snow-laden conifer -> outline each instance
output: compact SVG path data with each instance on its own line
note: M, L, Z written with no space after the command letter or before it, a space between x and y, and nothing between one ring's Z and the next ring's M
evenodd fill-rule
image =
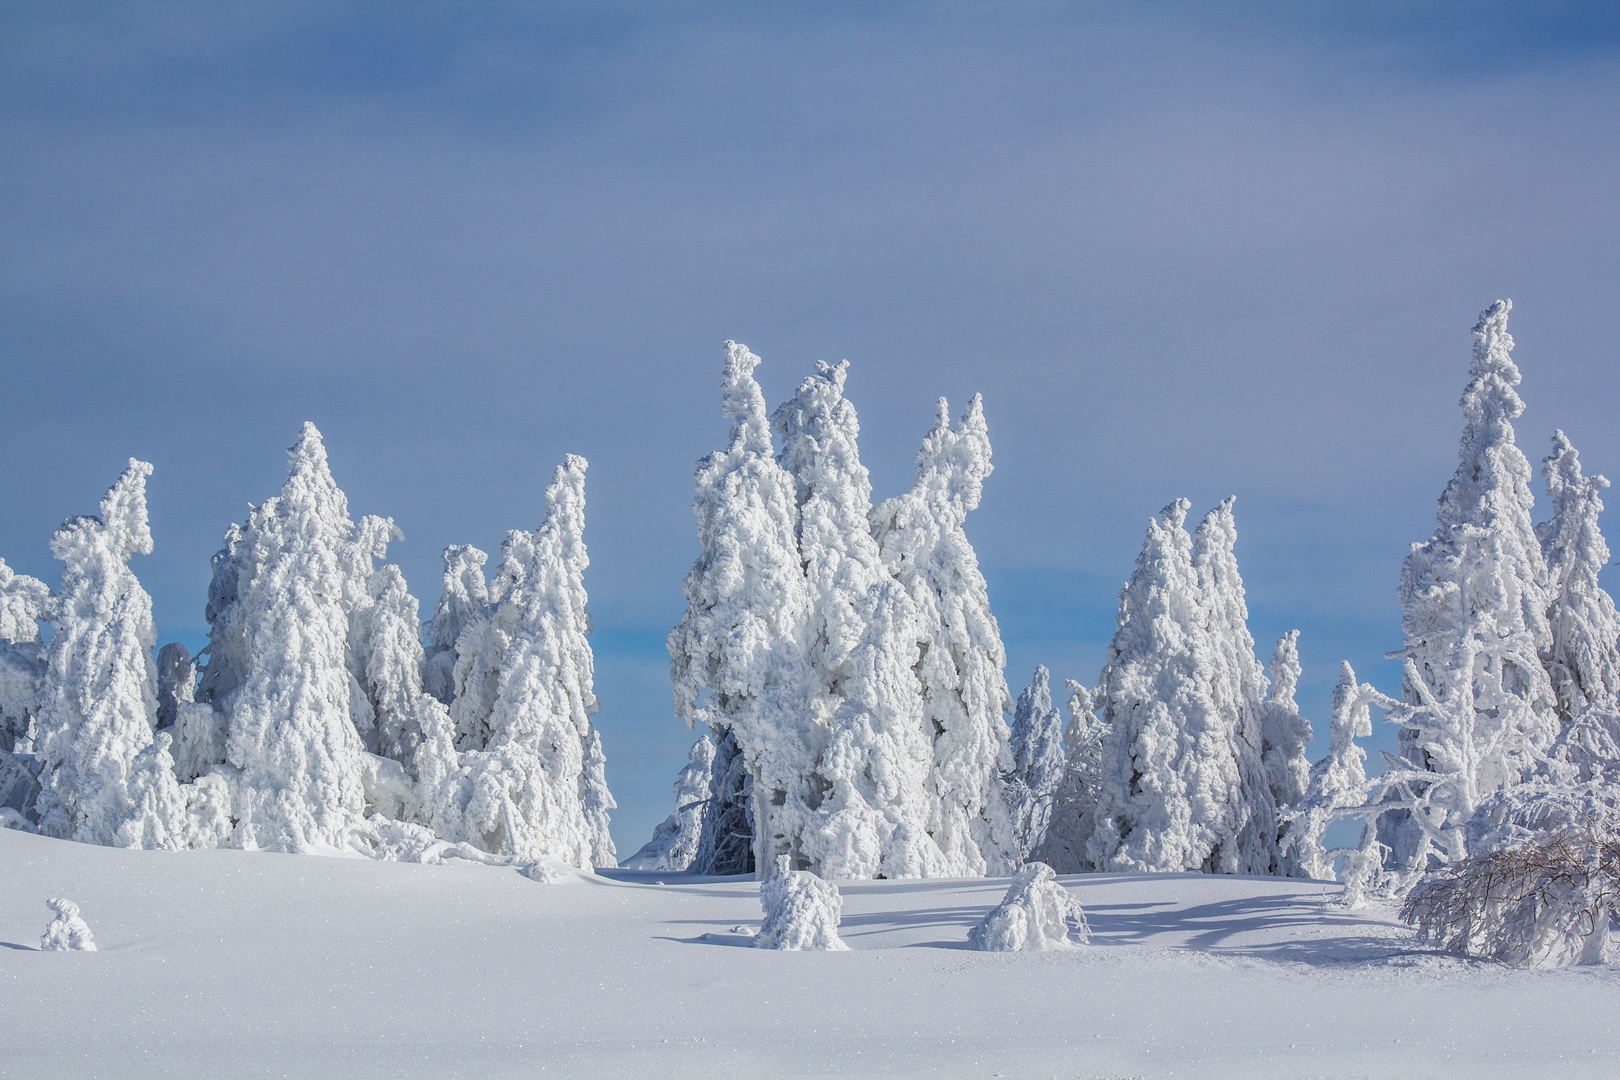
M443 589L428 628L428 639L424 662L424 688L448 707L455 698L455 671L458 659L457 644L463 631L489 603L488 589L482 568L487 561L487 554L471 545L452 545L443 551Z
M488 715L463 714L461 766L465 775L455 796L463 835L487 850L526 861L553 859L579 867L614 865L614 849L607 832L607 812L614 804L606 786L599 740L589 718L599 710L593 687L594 660L587 639L591 629L583 576L589 562L583 540L586 460L569 454L545 491L546 517L536 531L509 533L486 610L468 620L457 643L457 693L488 695Z
M1038 664L1031 682L1019 695L1014 710L1009 743L1013 766L1004 786L1012 816L1020 862L1027 861L1033 852L1045 844L1053 813L1053 804L1064 778L1066 763L1062 738L1063 725L1060 713L1052 704L1048 668Z
M1510 355L1514 343L1506 328L1511 302L1499 301L1484 312L1475 328L1471 377L1461 402L1465 420L1457 470L1439 501L1435 532L1428 541L1414 546L1403 566L1399 595L1404 635L1403 707L1391 716L1402 724L1400 760L1391 763L1377 797L1392 808L1380 819L1380 839L1390 848L1394 867L1410 871L1466 855L1463 827L1482 797L1534 775L1559 733L1556 697L1540 656L1551 649L1547 566L1531 520L1530 465L1515 443L1512 423L1525 407L1515 390L1521 376Z
M917 606L926 640L920 667L925 715L934 733L932 783L937 815L927 828L946 860L944 873L967 875L1009 873L1018 857L1011 819L999 789L1001 776L1010 765L1004 714L1011 700L1004 676L1005 652L974 551L962 527L968 514L980 504L983 482L991 471L991 447L980 398L975 396L956 427L951 427L947 401L940 399L935 424L919 451L913 488L875 508L871 519L885 565Z
M1612 598L1601 586L1597 575L1608 563L1610 553L1597 522L1603 507L1601 492L1610 485L1602 475L1584 476L1577 452L1561 430L1554 435L1552 452L1542 465L1553 516L1536 528L1549 573L1549 644L1542 657L1557 701L1561 730L1559 751L1583 781L1620 761L1620 621Z
M749 768L733 731L727 730L717 737L710 786L711 798L702 818L697 851L690 868L695 873L729 875L751 873L755 871L752 799L753 785Z
M1304 873L1300 865L1289 853L1292 847L1287 839L1292 827L1287 823L1291 814L1302 803L1308 788L1311 764L1307 756L1307 748L1313 736L1311 724L1300 714L1295 695L1302 670L1297 647L1299 632L1293 629L1277 641L1269 668L1271 683L1259 710L1261 739L1261 762L1270 797L1277 816L1276 856L1271 872L1283 876L1299 876Z
M1084 944L1089 940L1090 932L1081 904L1057 881L1052 867L1040 862L1030 862L1018 871L1002 901L969 931L969 949L998 952L1046 950Z
M30 576L16 573L0 558L0 752L11 752L27 736L29 725L38 706L45 668L44 651L40 631L40 620L46 618L52 593L44 583Z
M803 638L811 606L796 542L797 507L794 480L775 459L763 396L752 374L760 359L741 345L727 341L722 391L723 412L732 423L729 447L706 456L697 466L694 511L699 523L699 555L682 586L688 608L668 639L676 714L690 723L702 720L719 739L730 733L741 755L747 784L755 867L762 877L774 872L778 855L798 856L804 828L813 814L806 782L825 733L808 712L813 686Z
M156 675L157 725L160 729L173 727L178 719L181 706L194 703L198 665L184 644L171 642L160 647L156 662Z
M1235 554L1237 536L1232 497L1211 510L1197 528L1193 540L1193 557L1215 670L1211 678L1212 691L1240 778L1241 800L1231 808L1240 822L1235 843L1237 873L1266 874L1277 871L1277 807L1263 760L1264 749L1262 708L1268 682L1256 656L1252 633L1248 630L1246 596Z
M1042 843L1033 850L1030 857L1051 865L1057 873L1078 873L1093 870L1088 846L1096 829L1096 815L1103 778L1102 750L1106 726L1097 713L1104 695L1073 680L1066 680L1069 697L1067 703L1068 719L1063 733L1064 765L1062 778L1054 797L1049 825Z
M225 774L232 783L236 826L231 843L245 848L290 851L351 847L365 812L363 747L350 711L353 700L348 662L345 566L354 531L344 494L333 480L319 430L307 422L289 453L289 475L279 494L251 510L246 524L227 533L225 549L215 557L215 578L210 590L210 658L202 680L211 704L227 718Z
M1115 632L1100 686L1106 730L1102 748L1102 780L1089 856L1096 868L1120 871L1197 871L1239 873L1246 869L1239 836L1250 816L1230 719L1218 699L1216 682L1228 675L1209 639L1209 622L1192 556L1192 541L1184 527L1188 502L1179 499L1151 521L1134 572L1121 594Z
M712 802L716 748L712 740L704 733L694 742L685 765L678 775L674 787L674 812L655 828L652 838L636 853L621 863L625 868L676 872L690 870L697 856L705 816Z
M127 564L132 556L153 551L144 489L153 466L131 459L126 470L101 501L99 515L68 518L50 540L51 553L64 564L62 582L50 610L52 631L39 710L33 725L33 744L42 764L37 806L40 830L49 835L100 844L120 843L120 832L135 812L131 783L141 783L163 790L159 804L174 815L155 824L153 846L184 846L183 802L171 771L153 772L162 759L141 753L152 745L156 710L153 652L156 637L150 599Z
M926 725L921 687L912 672L921 656L922 630L915 601L890 578L871 530L870 481L857 451L858 421L854 407L843 395L848 364L821 364L772 418L782 440L778 461L794 479L797 510L797 543L810 602L805 637L812 684L810 707L818 728L830 729L825 746L804 782L817 802L797 854L800 861L825 876L843 878L918 876L943 871L948 862L929 833L934 795L929 784L934 749Z
M1371 706L1393 704L1368 684L1360 684L1350 663L1341 662L1341 675L1333 693L1329 751L1325 757L1311 766L1304 793L1292 810L1284 844L1284 856L1302 875L1319 880L1333 879L1333 853L1323 848L1323 839L1329 825L1338 817L1337 811L1362 805L1369 789L1365 769L1366 752L1354 739L1372 736Z

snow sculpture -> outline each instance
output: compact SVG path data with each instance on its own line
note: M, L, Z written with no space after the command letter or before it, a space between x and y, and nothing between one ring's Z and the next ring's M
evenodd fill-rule
M1410 872L1467 855L1462 829L1483 797L1532 776L1559 734L1557 699L1540 657L1554 646L1548 619L1548 573L1541 546L1531 522L1530 465L1515 444L1512 424L1524 407L1514 388L1520 381L1506 324L1512 302L1503 300L1486 309L1475 328L1471 377L1461 403L1465 419L1458 469L1439 500L1435 533L1405 559L1399 593L1406 646L1394 655L1404 657L1403 706L1390 717L1402 725L1399 760L1393 758L1373 797L1390 808L1380 819L1379 840L1391 849L1392 867Z
M154 846L184 846L185 825L179 816L183 801L172 772L161 771L161 760L141 753L152 745L156 707L152 653L156 636L150 599L128 566L130 557L152 552L144 488L153 466L131 459L125 472L101 500L99 517L71 517L52 535L51 551L64 565L62 584L50 612L53 631L47 654L41 704L33 725L35 751L42 762L37 808L41 833L102 845L120 843L120 831L134 813L131 783L162 789L161 805L176 815L155 824Z
M1001 777L1011 766L1004 713L1011 699L1004 677L1005 652L974 551L962 527L967 515L980 504L983 480L992 472L990 442L980 397L975 396L956 428L951 427L946 399L939 400L935 426L919 450L913 489L878 505L871 518L885 565L916 605L926 638L921 667L925 716L933 732L932 796L936 808L927 830L946 859L937 873L972 875L1012 872L1017 853L1011 820L999 789Z
M1002 901L970 930L968 942L971 950L1000 952L1055 949L1088 942L1090 933L1081 904L1057 881L1053 869L1044 863L1032 862L1019 869Z
M1088 853L1088 845L1096 829L1096 812L1100 796L1103 772L1102 748L1106 727L1096 713L1103 700L1101 692L1089 689L1074 680L1066 680L1070 695L1067 704L1069 717L1063 735L1064 765L1062 778L1053 798L1050 822L1044 841L1032 851L1030 858L1050 864L1059 873L1089 872L1094 868Z
M678 775L674 788L675 812L656 828L652 837L638 852L620 864L626 868L678 872L691 869L698 854L705 816L712 802L716 747L705 733L694 742L686 764Z
M54 916L41 939L41 951L97 951L90 929L81 916L80 909L76 903L66 898L52 898L46 902Z
M754 870L768 876L782 855L800 856L803 829L813 814L806 780L825 734L809 711L812 688L804 635L811 605L796 543L797 510L794 480L775 459L763 396L752 374L760 359L741 345L727 341L722 394L724 414L733 422L729 447L706 456L697 468L694 510L699 522L700 553L683 586L688 608L668 639L676 714L690 724L701 721L722 741L729 733L743 761L738 783L747 785L747 794L717 785L721 799L744 798L749 811Z
M289 476L279 495L252 509L246 524L228 531L224 550L215 557L214 582L210 590L210 658L200 683L209 701L227 717L226 764L220 768L233 787L236 824L231 843L244 848L289 851L352 847L365 813L363 748L351 711L354 699L347 659L348 616L345 606L345 549L355 534L344 495L332 478L320 432L308 422L289 453Z
M44 583L30 576L17 574L0 559L0 752L13 752L18 741L26 737L29 725L38 706L45 665L39 622L47 616L51 593Z
M1584 477L1577 452L1561 430L1554 435L1553 450L1542 465L1553 516L1536 530L1548 568L1550 602L1548 618L1551 642L1543 654L1562 727L1557 754L1572 767L1578 779L1585 782L1620 760L1620 630L1614 601L1598 582L1598 574L1608 563L1610 553L1596 520L1604 508L1599 493L1609 485L1603 476Z
M1218 662L1184 524L1188 503L1178 499L1151 521L1132 576L1121 593L1117 627L1099 689L1107 729L1102 744L1102 780L1088 857L1096 868L1123 871L1259 872L1244 862L1254 853L1240 845L1240 836L1249 819L1252 788L1244 786L1231 711L1223 709L1215 683L1231 673Z
M1017 848L1021 861L1027 860L1031 853L1045 845L1053 811L1053 803L1064 777L1066 763L1062 741L1062 722L1060 713L1052 706L1048 668L1038 665L1030 685L1018 696L1008 743L1014 766L1004 785L1012 817Z
M600 743L589 719L599 708L592 687L594 663L587 637L591 630L583 574L589 563L583 539L586 460L569 454L545 492L547 511L542 525L532 533L513 531L503 545L501 565L489 593L492 604L469 620L456 643L457 708L466 698L490 702L486 716L464 707L457 715L464 779L458 781L454 813L460 815L460 833L486 850L526 861L553 859L583 868L614 865L614 849L607 831L607 811L615 805L605 783Z
M772 420L783 441L777 460L794 479L797 509L797 545L810 601L805 637L812 687L810 706L818 729L827 729L826 744L805 779L815 817L805 830L798 855L800 862L829 877L919 876L942 871L947 861L928 832L933 800L929 782L934 749L925 724L921 687L913 673L922 653L922 633L914 601L888 574L870 528L870 482L857 450L858 422L854 408L843 395L848 362L832 367L822 362Z
M775 873L761 884L760 892L764 918L761 929L754 939L754 947L790 951L848 951L848 947L837 934L842 910L842 899L836 886L808 871L794 871L789 868L788 856L778 856Z

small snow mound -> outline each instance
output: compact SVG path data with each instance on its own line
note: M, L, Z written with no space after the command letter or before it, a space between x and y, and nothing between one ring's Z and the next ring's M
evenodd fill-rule
M848 947L837 934L843 902L836 886L807 871L790 871L785 856L779 859L778 873L761 885L761 902L764 913L763 925L754 940L754 947L796 951L848 951Z
M525 877L531 880L547 884L555 884L565 881L567 876L557 868L545 861L533 861L519 867L519 872Z
M1030 862L1019 871L1001 903L993 909L969 933L969 947L981 951L1015 951L1063 948L1089 941L1090 932L1081 905L1057 880L1052 867L1040 862Z
M82 918L77 904L67 898L53 898L46 901L55 916L41 939L41 950L46 951L97 951L90 929Z

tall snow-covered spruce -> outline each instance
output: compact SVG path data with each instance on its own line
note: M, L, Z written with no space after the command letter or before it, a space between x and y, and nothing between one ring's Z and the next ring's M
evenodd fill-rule
M135 459L101 501L99 516L70 517L51 538L51 553L64 564L62 583L49 609L52 633L46 657L42 698L33 726L35 750L42 762L41 787L36 804L42 833L97 844L114 844L138 813L132 789L137 769L152 769L157 760L141 754L154 743L156 673L152 653L157 640L150 599L127 564L132 556L153 551L144 489L153 466ZM180 846L180 822L164 822L156 846ZM178 789L172 775L146 778ZM172 809L180 805L177 789L167 805Z
M1062 735L1063 725L1060 712L1052 705L1049 670L1041 664L1036 669L1031 682L1018 697L1015 706L1009 744L1013 766L1005 781L1005 789L1012 816L1017 848L1022 863L1046 843L1053 812L1053 804L1063 780L1066 766Z
M606 812L615 805L606 785L599 737L589 718L598 711L584 575L589 562L583 538L586 461L570 454L545 492L547 513L536 532L512 531L502 547L502 559L482 609L462 604L484 590L474 553L446 554L446 585L456 595L439 606L462 624L455 646L455 713L462 775L447 795L450 804L439 812L447 827L487 850L526 860L554 859L582 867L615 865Z
M1507 322L1512 303L1503 299L1484 311L1475 327L1471 377L1461 401L1465 422L1456 472L1439 500L1435 532L1427 542L1415 545L1403 566L1399 595L1404 635L1403 707L1391 715L1401 724L1399 760L1391 761L1377 796L1391 807L1379 820L1379 839L1390 848L1392 868L1410 872L1467 855L1464 826L1484 797L1536 774L1560 733L1556 696L1541 656L1552 652L1547 565L1532 520L1531 468L1515 441L1512 423L1523 411Z
M216 561L209 606L214 625L202 685L226 724L225 761L219 771L232 783L235 846L285 851L354 847L366 811L364 749L350 708L356 698L348 665L349 618L346 608L345 566L354 532L345 497L332 478L321 434L308 422L289 453L289 475L280 493L252 510L244 526L232 528Z
M963 527L967 515L980 504L983 483L992 471L989 435L980 397L975 396L956 427L951 426L947 400L939 399L935 425L919 450L914 484L909 491L881 503L873 512L872 524L886 567L916 604L925 638L920 667L924 713L932 732L933 766L930 782L933 805L928 830L945 859L939 873L965 876L1010 873L1018 856L1011 817L1000 789L1001 778L1011 765L1004 714L1011 701L1005 678L1005 649L989 602L988 588Z
M803 833L823 792L810 782L812 764L825 742L826 728L817 725L809 706L814 689L805 650L810 598L797 547L797 504L794 478L775 460L764 398L752 374L761 360L739 343L726 342L722 390L723 413L733 423L728 447L704 457L697 467L694 512L698 519L700 553L685 581L686 612L668 637L675 710L684 721L706 723L723 751L729 735L741 764L735 773L745 779L746 793L716 792L737 807L747 806L752 859L746 866L694 866L703 871L773 873L781 855L795 865L802 863ZM733 762L723 752L719 758L731 774Z
M1549 642L1542 655L1549 674L1561 726L1559 755L1574 769L1578 780L1586 781L1620 763L1620 623L1612 597L1599 585L1598 574L1608 564L1610 552L1597 523L1603 508L1600 493L1610 485L1602 475L1584 476L1577 452L1561 430L1553 437L1553 449L1542 465L1553 516L1536 529L1549 572Z
M804 833L800 860L826 877L856 878L918 876L944 872L948 861L930 834L933 746L925 726L923 694L913 672L921 657L923 639L916 604L886 570L870 527L870 481L857 451L858 423L853 405L843 396L848 361L832 366L823 363L775 413L773 424L782 437L778 461L794 479L798 521L797 544L810 601L805 639L812 686L810 704L817 728L829 732L808 778L815 823Z

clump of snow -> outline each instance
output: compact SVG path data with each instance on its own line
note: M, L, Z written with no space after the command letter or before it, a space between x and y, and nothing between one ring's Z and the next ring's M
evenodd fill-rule
M1054 870L1044 863L1032 862L1021 868L1001 903L989 912L969 933L969 946L974 950L1000 952L1055 949L1088 942L1090 933L1081 904L1057 880Z
M41 950L46 951L97 951L90 929L81 916L80 909L76 903L66 898L53 898L47 901L47 906L55 915L41 939Z
M762 926L754 941L754 947L793 951L847 951L848 947L837 934L842 912L842 899L836 886L807 871L789 870L786 855L778 860L777 872L760 886L760 896L764 917Z

